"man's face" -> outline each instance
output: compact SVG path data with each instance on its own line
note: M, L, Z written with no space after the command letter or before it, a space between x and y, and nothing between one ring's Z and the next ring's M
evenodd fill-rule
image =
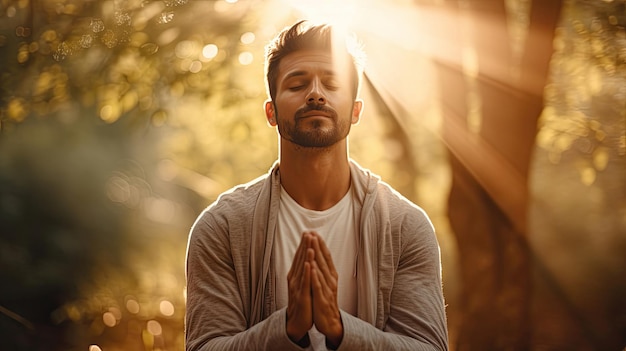
M266 113L270 124L278 126L278 131L282 138L303 147L325 148L345 139L349 133L351 124L358 122L361 106L361 101L355 102L353 95L353 89L348 67L342 67L333 61L332 55L326 51L309 50L291 53L280 61L277 79L277 87L274 101L266 106Z

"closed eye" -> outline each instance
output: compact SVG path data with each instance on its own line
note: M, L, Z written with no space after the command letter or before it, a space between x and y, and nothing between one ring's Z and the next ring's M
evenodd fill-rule
M323 83L325 87L331 90L338 90L340 86L337 80L338 79L332 78L324 81Z

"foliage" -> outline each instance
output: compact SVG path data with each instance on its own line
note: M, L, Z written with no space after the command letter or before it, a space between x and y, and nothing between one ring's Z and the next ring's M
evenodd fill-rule
M94 350L181 350L184 306L184 255L187 233L196 215L222 191L235 184L245 182L267 170L277 155L276 134L266 126L261 106L265 98L262 59L264 43L284 25L293 21L285 3L254 1L129 0L0 0L0 149L0 232L0 245L11 253L6 256L7 269L0 292L0 335L12 350L85 350L92 344ZM398 163L412 164L412 155L396 139L402 126L384 124L393 117L373 107L365 111L384 118L365 118L353 135L354 157L394 185L402 183L408 189L416 188L417 176L405 169L398 171ZM443 182L430 165L444 160L434 152L423 166L432 179ZM433 148L419 136L414 139L423 155ZM44 255L30 263L25 257L39 250Z
M0 280L0 337L10 350L87 350L91 344L106 349L182 349L182 321L184 313L184 253L187 233L195 216L210 200L233 183L246 181L268 168L276 154L272 134L260 114L264 93L262 70L263 33L275 31L259 29L249 9L261 6L255 1L245 2L167 0L163 1L0 0L0 159Z
M545 87L546 107L541 118L542 128L537 137L538 145L547 152L551 163L558 164L563 157L579 157L583 159L578 170L581 182L588 186L594 183L597 177L611 164L619 164L619 160L626 155L626 129L624 107L626 92L623 88L626 77L626 18L623 14L626 4L622 1L570 1L564 8L565 14L563 24L556 32L555 51L552 61L552 82Z
M0 219L2 234L0 238L0 279L3 283L0 299L4 314L0 316L0 331L4 344L14 350L32 350L47 349L65 344L55 329L61 328L66 320L62 308L66 302L79 297L81 285L91 283L91 278L98 269L120 270L126 263L125 248L135 246L130 237L124 237L125 218L128 214L108 199L104 186L128 147L115 138L113 128L91 128L82 122L69 126L52 121L43 123L27 123L10 135L0 139Z
M6 2L3 9L5 20L2 29L3 62L10 63L2 68L3 123L20 122L32 111L42 116L78 105L93 108L97 116L109 124L122 117L140 119L139 123L145 123L148 117L154 125L162 125L167 118L167 104L191 92L208 96L229 84L224 73L233 62L228 52L237 52L238 41L229 40L228 33L237 32L238 18L217 16L211 2L167 1L110 1L104 2L82 1L22 1ZM213 41L221 44L218 51L203 48ZM198 18L206 17L213 19L197 27Z

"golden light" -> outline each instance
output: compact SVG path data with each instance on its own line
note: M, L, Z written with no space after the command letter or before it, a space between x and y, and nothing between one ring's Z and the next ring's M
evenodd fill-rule
M207 59L212 59L216 56L217 56L219 50L216 44L209 44L205 46L204 46L202 50L202 56Z
M244 44L250 44L254 42L256 38L255 34L251 32L247 32L243 34L242 35L240 38L241 43Z
M290 1L284 0L287 6L290 6L302 14L304 19L314 22L326 22L331 23L335 26L341 28L347 28L351 27L355 18L358 17L358 11L363 10L368 7L361 2L357 7L357 2L353 0L340 1L326 0L322 0L314 2L303 0Z
M145 199L144 204L146 216L150 219L156 222L163 223L169 223L173 220L176 213L176 206L172 201L162 198L150 197Z
M107 104L109 105L104 105L100 110L100 117L104 122L108 123L112 123L116 121L120 116L121 112L119 108L119 106L115 105Z
M200 72L202 68L202 64L200 61L196 60L193 60L189 66L189 71L192 73L196 73Z
M121 177L116 175L111 177L107 182L106 187L106 192L109 199L114 202L120 203L124 203L129 200L131 193L131 187L127 180Z
M117 323L117 320L112 312L105 312L102 317L103 322L106 326L110 327L114 327Z
M167 317L171 317L175 312L175 308L171 301L165 300L164 300L160 302L159 309L161 314Z
M27 107L26 102L18 98L14 98L9 101L7 109L7 114L9 118L15 121L20 122L24 120L27 114Z
M227 11L231 10L231 7L238 1L226 0L224 1L215 1L214 4L214 10L219 13L227 12Z
M151 320L147 322L147 324L146 328L149 333L155 336L161 335L162 333L162 327L160 323L158 321L154 320Z
M194 41L189 40L185 40L178 43L175 48L175 52L177 57L181 59L188 58L192 57L197 51L197 43Z
M250 52L246 52L248 51L240 53L239 58L239 60L240 64L245 65L249 65L253 62L254 58L253 54Z
M163 31L159 36L157 40L158 44L162 46L168 45L169 44L176 40L180 34L180 28L176 27L172 27Z
M7 8L6 13L7 17L11 18L15 16L17 11L16 11L15 7L11 6Z
M133 25L135 29L140 30L144 29L149 20L153 20L156 16L160 15L163 10L166 6L163 2L143 2L141 9L134 18Z
M238 165L224 162L220 155L231 150L234 155L251 156L225 146L241 144L258 137L253 122L230 123L227 119L242 115L247 107L234 105L242 110L221 106L222 99L230 103L230 91L222 86L222 76L229 78L227 83L248 83L248 72L262 65L261 43L297 19L332 23L337 29L355 33L364 43L368 58L363 94L366 104L364 123L355 130L356 154L367 155L364 165L380 166L382 176L392 174L394 182L416 187L419 200L436 209L435 221L445 217L444 201L452 175L447 168L446 155L430 138L430 131L464 165L473 165L485 183L494 185L507 164L502 157L485 158L485 149L492 155L499 155L483 138L493 125L490 115L493 101L481 88L486 77L515 85L515 72L528 31L529 16L517 16L507 9L510 42L492 44L511 49L511 67L484 46L477 45L476 26L480 24L483 32L502 27L472 6L471 0L418 2L403 0L278 0L256 3L233 0L216 0L191 9L202 7L225 23L247 9L259 18L242 17L236 26L201 36L206 27L184 22L187 9L172 11L175 5L189 0L141 2L131 25L134 29L128 49L139 48L141 55L127 55L127 50L111 50L116 67L127 67L120 73L102 75L108 79L122 79L124 84L93 83L100 86L76 101L88 101L98 118L107 123L123 122L129 111L138 108L164 134L177 127L183 131L172 136L167 147L179 164L168 160L160 163L158 169L160 180L189 189L205 198L215 198ZM544 97L546 102L536 140L550 166L566 167L574 152L584 154L583 162L575 163L568 174L583 191L597 191L611 174L616 157L626 157L626 132L616 135L610 128L623 128L625 113L615 126L601 124L602 115L587 114L586 106L600 102L613 89L623 96L619 86L613 87L617 68L601 56L609 50L596 37L577 44L603 63L594 65L581 53L568 57L572 44L565 40L571 33L561 27L554 39L555 57L552 67L568 77L566 82L549 83L545 88ZM67 306L66 318L77 324L95 315L97 331L109 328L121 329L120 324L137 329L133 337L142 333L152 340L149 349L159 348L153 341L169 337L174 320L183 316L187 291L181 278L150 265L144 268L141 291L129 291L119 308L101 309L108 301L89 309ZM55 26L17 46L12 61L36 67L35 55L54 55L58 59L72 59L72 51L101 55L101 48L120 45L122 37L112 28L112 13L119 2L108 2L106 10L93 12L105 18L89 17L80 21L84 31L65 32ZM114 173L106 182L104 191L110 201L130 209L139 208L142 215L169 231L189 214L192 205L144 192L136 176ZM64 73L66 65L60 63L43 69L35 78L31 91L37 99L36 104L22 97L9 97L3 113L11 123L22 122L32 112L46 113L73 94L75 73ZM184 110L197 110L196 114L182 113L166 105L161 96L181 102L193 93L203 79L210 84L205 105L198 108L187 102ZM410 140L406 142L392 134L381 136L383 115L389 115ZM0 33L0 48L11 44L11 37L27 37L29 28L15 25L7 37ZM463 88L456 94L454 84L437 76L445 71L440 67L453 68ZM418 172L396 170L394 166L409 158L407 151L414 152ZM448 120L442 102L457 108L462 125L453 124ZM12 19L20 9L33 1L21 0L6 8L5 16ZM538 1L504 1L507 7L517 6L522 13ZM162 95L158 84L143 76L185 77L166 81ZM158 66L161 57L170 57L174 53L173 65ZM206 120L220 122L208 128L198 128ZM592 32L602 30L600 24L590 20ZM619 17L609 16L607 21L616 27ZM585 30L586 23L576 22L573 29ZM434 223L440 234L452 230ZM103 351L98 345L84 344L92 351ZM219 143L221 134L227 135L230 144ZM567 197L554 191L556 203ZM162 239L156 236L149 245L157 245ZM498 65L492 77L484 73ZM386 105L384 113L376 110L377 105ZM623 49L612 54L625 57ZM617 209L615 213L626 213L626 207ZM231 75L227 68L242 74ZM68 11L68 4L57 11ZM505 113L508 106L497 106ZM177 229L183 236L187 228ZM264 146L262 138L254 143ZM277 7L264 10L266 4ZM220 133L226 125L229 133ZM127 13L120 20L127 21Z
M139 313L140 309L140 305L139 304L135 299L129 298L126 302L126 308L130 313L135 314Z

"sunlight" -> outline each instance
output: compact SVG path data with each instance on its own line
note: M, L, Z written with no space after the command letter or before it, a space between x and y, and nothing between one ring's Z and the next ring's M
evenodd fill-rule
M322 22L330 23L340 28L350 28L354 20L358 15L358 11L364 8L362 1L358 7L355 0L338 1L328 0L321 0L314 3L306 0L287 1L283 0L287 6L293 7L297 11L301 13L303 18L317 23Z
M340 2L331 0L324 0L316 3L312 7L310 2L305 0L289 1L281 0L297 12L301 18L316 22L330 23L341 31L354 32L360 36L374 36L385 39L394 45L398 45L402 47L415 49L417 44L421 43L423 38L432 37L432 33L426 33L424 24L419 20L424 16L419 16L426 10L419 10L414 4L398 0L393 1L367 0L357 2L353 0ZM430 49L434 47L435 41L431 41Z
M11 318L24 335L0 327L3 342L30 343L26 349L7 347L17 351L53 348L32 336L58 330L58 342L81 340L82 351L182 350L186 296L184 264L186 240L194 218L225 190L265 173L278 154L275 132L267 127L261 107L264 99L263 47L277 32L303 18L313 23L331 23L338 34L353 33L368 55L360 97L366 102L360 125L350 131L350 155L431 214L441 246L444 284L450 307L450 341L460 346L458 334L469 337L475 332L458 322L473 312L461 300L490 296L461 278L473 274L474 260L494 262L522 247L502 248L512 242L508 232L528 232L528 242L573 297L612 297L593 290L620 279L616 266L626 221L626 206L622 196L626 150L626 83L626 32L618 1L611 0L563 2L562 24L551 33L555 19L547 11L555 6L546 1L399 0L143 1L53 1L0 0L0 55L3 59L0 87L10 93L0 111L0 189L0 223L16 236L0 235L0 248L10 248L2 258L15 303L0 305L0 315ZM571 267L585 271L603 265L598 281L586 286ZM489 238L503 238L493 247L471 239L475 228L489 228ZM507 276L509 262L520 262L519 256L490 272L485 268L485 280ZM482 210L469 227L458 224L471 213ZM461 198L463 186L481 196ZM536 147L530 167L526 158L530 147ZM603 330L589 321L589 331Z

